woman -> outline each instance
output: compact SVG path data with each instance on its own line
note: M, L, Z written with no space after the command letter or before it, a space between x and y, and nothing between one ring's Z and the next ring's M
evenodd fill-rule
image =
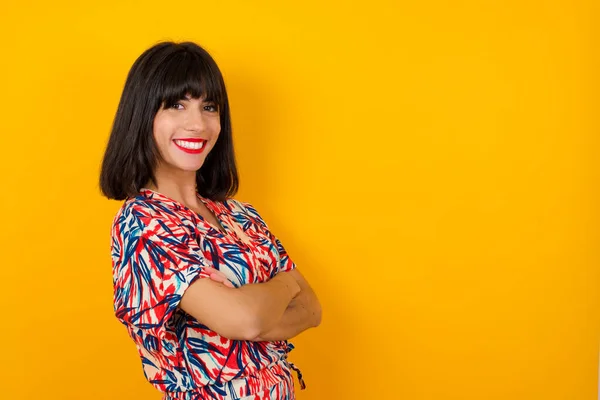
M228 99L221 73L211 56L197 44L164 42L147 49L134 63L127 78L103 161L100 182L102 192L108 199L125 200L114 220L112 232L112 249L115 312L137 346L146 378L170 400L213 399L294 399L294 390L291 369L296 369L286 358L293 346L286 340L320 323L321 311L316 295L254 207L232 198L239 186L234 156Z

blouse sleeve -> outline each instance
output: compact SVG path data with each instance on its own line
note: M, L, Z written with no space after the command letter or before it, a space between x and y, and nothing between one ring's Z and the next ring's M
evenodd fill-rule
M114 220L112 232L112 246L114 301L115 314L120 321L133 328L143 329L159 338L163 338L165 325L178 306L185 291L196 279L209 276L204 270L207 263L199 251L192 251L188 245L189 237L184 228L167 220L145 216L135 209L124 212Z
M289 256L286 250L279 239L270 231L266 223L255 208L249 203L243 203L243 204L247 211L257 224L259 224L269 236L274 245L276 246L280 259L278 270L277 272L287 272L291 270L296 268L296 265Z

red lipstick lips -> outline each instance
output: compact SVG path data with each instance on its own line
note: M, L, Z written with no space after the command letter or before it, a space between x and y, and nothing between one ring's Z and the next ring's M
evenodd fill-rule
M180 139L175 139L174 142L177 147L181 150L187 153L192 154L200 154L204 149L206 144L206 140L197 138L184 138ZM198 143L202 143L201 144L198 149Z

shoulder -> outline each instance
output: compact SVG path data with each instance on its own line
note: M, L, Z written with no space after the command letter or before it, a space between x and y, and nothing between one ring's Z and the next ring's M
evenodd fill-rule
M222 203L227 209L233 213L237 212L241 212L246 213L250 212L255 209L254 208L250 203L242 201L238 199L232 198L225 199Z
M251 203L232 198L229 198L223 202L224 206L235 216L240 216L248 218L254 220L254 221L264 225L265 223L264 221L256 209Z
M126 199L117 213L113 221L112 228L113 235L118 235L124 237L154 236L165 231L172 235L177 236L177 231L181 230L180 218L175 211L159 201L140 195Z
M138 197L126 199L116 214L113 223L113 227L119 226L122 227L135 228L133 227L142 228L148 225L150 220L158 215L158 213L153 205L146 199L140 196L136 196Z

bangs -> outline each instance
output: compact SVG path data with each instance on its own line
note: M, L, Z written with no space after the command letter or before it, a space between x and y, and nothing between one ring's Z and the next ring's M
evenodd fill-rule
M157 97L160 103L157 107L170 107L189 96L195 99L204 98L206 101L213 102L217 105L219 110L223 109L226 98L224 84L220 71L210 56L206 58L199 54L186 51L182 51L171 55L160 68L161 70L157 77L158 85Z

